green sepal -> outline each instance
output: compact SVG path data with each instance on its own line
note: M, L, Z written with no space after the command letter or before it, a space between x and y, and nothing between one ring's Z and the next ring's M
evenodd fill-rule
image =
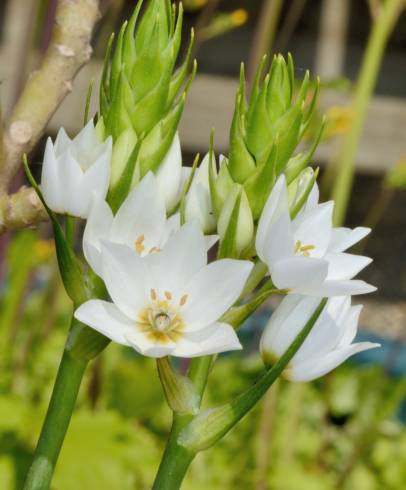
M278 135L278 153L276 165L276 172L278 176L281 173L287 164L289 159L299 142L299 137L301 128L301 124L303 116L303 108L296 105L289 110L275 123L274 128Z
M277 55L274 60L271 67L269 84L267 90L267 103L269 118L273 123L279 119L285 112L291 103L292 91L288 70L284 59L282 55Z
M249 150L255 157L257 166L266 160L268 153L268 149L270 149L272 145L274 137L277 131L275 131L271 120L269 116L267 104L267 93L270 80L269 73L265 78L252 111L247 122L247 146Z
M158 123L145 137L141 146L139 155L141 175L142 178L149 170L156 171L169 149L175 135L184 107L185 99L185 95L184 93L179 101L163 120Z
M239 184L235 183L232 188L222 209L217 226L217 230L220 237L219 258L238 258L244 255L245 250L249 248L253 239L254 231L254 227L252 215L248 199L243 187Z
M236 97L235 110L232 123L230 130L230 144L228 169L234 181L242 184L256 168L255 160L246 145L245 138L245 133L243 127L243 118L245 117L241 110L242 99L243 95L238 93Z
M310 149L305 153L300 153L289 159L289 160L284 171L286 179L288 185L298 176L303 169L307 167L321 139L325 127L326 121L325 117L323 119L316 137Z
M236 239L238 226L239 211L241 200L241 193L238 188L240 184L236 184L238 191L237 197L236 195L234 206L228 220L228 224L226 230L224 234L220 240L220 245L218 251L218 259L227 258L238 258Z
M110 69L109 94L109 99L112 100L116 99L119 84L119 80L123 69L122 56L123 37L126 30L127 25L127 21L125 21L122 26L119 33L115 47Z
M88 361L96 357L100 352L104 350L111 341L111 340L100 333L73 318L71 326L66 343L65 348L74 358Z
M180 67L175 72L170 83L168 95L167 106L166 108L168 109L172 106L173 102L181 87L185 79L189 69L192 51L193 46L195 37L193 28L191 32L190 40L188 48L185 59ZM190 78L193 80L195 76L197 67L195 62L193 65L191 76Z
M228 167L228 159L224 156L219 163L219 169L216 177L212 164L209 167L209 179L211 199L213 211L218 221L219 218L225 202L234 184L234 182L230 174Z
M200 398L192 382L189 378L174 371L167 357L157 359L157 363L158 373L168 405L174 412L184 414L194 414L198 413L199 407L199 402Z
M326 304L327 299L322 299L312 315L286 351L276 362L272 367L266 370L262 377L243 393L227 404L201 412L193 418L191 422L185 426L178 436L177 443L194 454L210 447L218 441L234 427L242 417L248 413L262 397L283 372L302 345L320 316Z
M248 198L253 216L254 221L260 218L261 213L271 191L276 179L276 168L278 153L278 136L276 136L274 144L272 148L267 162L258 167L256 171L244 184L244 188Z
M185 224L185 215L186 197L192 183L200 158L199 152L195 157L192 166L190 174L186 180L182 189L181 194L179 207L180 213L180 217L181 225Z
M255 106L257 100L261 85L262 76L265 66L267 59L267 55L264 55L261 60L257 68L254 81L252 88L250 97L248 110L247 119L250 120L252 116L252 112Z
M52 224L54 234L57 257L60 272L65 289L74 304L80 304L88 299L88 293L83 278L83 274L78 260L72 248L66 239L62 229L54 213L47 205L43 197L42 193L29 168L26 154L23 155L23 165L27 178L37 194L49 216Z
M127 161L125 168L115 186L109 189L107 200L113 212L115 214L131 190L134 180L138 182L140 178L139 173L139 168L137 168L138 159L143 139L142 134L135 144L130 156Z

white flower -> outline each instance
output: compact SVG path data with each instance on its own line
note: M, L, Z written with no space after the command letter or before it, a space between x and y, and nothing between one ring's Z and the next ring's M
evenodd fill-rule
M164 197L167 211L170 212L174 209L180 200L182 188L185 181L190 172L190 168L186 167L182 167L182 159L180 142L178 133L176 133L173 141L166 155L160 165L156 173L159 188Z
M344 253L345 250L368 234L371 229L360 227L351 230L347 228L334 228L332 222L333 202L318 204L318 188L314 186L305 205L296 217L292 221L289 212L288 196L285 179L283 174L277 181L265 206L259 222L256 240L257 255L268 265L273 283L279 288L288 289L292 292L321 297L361 294L374 291L376 288L360 280L351 279L373 260L367 257Z
M83 249L86 260L95 272L100 276L102 275L102 259L101 255L102 241L109 241L125 245L133 249L140 257L161 249L172 233L180 227L180 217L178 213L167 220L164 197L158 187L157 179L152 172L148 172L136 188L131 191L114 217L108 204L103 199L95 198L87 221L83 237Z
M112 141L110 137L103 143L99 142L92 119L73 140L68 137L64 129L60 128L54 145L49 137L47 141L42 169L41 188L45 201L50 208L57 213L66 214L83 218L87 218L94 193L104 200L109 186L110 170L110 163L112 151Z
M351 356L362 351L381 346L378 344L367 342L353 343L357 330L358 321L362 306L351 306L351 298L347 296L330 298L311 331L300 348L292 358L283 375L293 381L309 381L322 376L331 371ZM266 363L273 362L284 354L308 321L316 309L320 300L317 298L298 295L289 295L282 302L271 317L261 338L260 347L261 353Z
M185 209L185 218L186 222L190 221L196 218L198 219L205 234L212 233L216 230L216 220L213 212L209 181L209 170L210 154L207 154L204 158L194 174L193 180L186 196ZM212 165L216 165L214 161Z
M182 357L193 357L241 348L236 333L230 325L220 322L220 318L238 298L252 268L252 262L226 259L207 264L206 241L196 221L184 225L169 239L162 251L141 258L130 248L121 244L106 243L103 247L102 260L104 281L113 303L100 300L90 300L79 307L74 314L76 318L118 343L132 347L142 354L153 357L172 355Z

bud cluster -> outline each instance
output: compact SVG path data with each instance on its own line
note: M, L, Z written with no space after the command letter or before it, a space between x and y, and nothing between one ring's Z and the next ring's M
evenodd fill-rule
M98 126L102 136L111 135L114 140L111 181L111 188L117 185L127 166L130 165L132 177L132 187L150 170L155 171L167 153L173 141L184 106L184 93L179 97L178 95L187 77L193 39L192 35L186 58L176 71L175 66L180 47L183 16L182 6L172 8L169 0L152 0L139 20L140 12L143 2L139 2L129 22L125 22L120 31L112 56L111 56L113 36L107 50L100 91L100 117Z

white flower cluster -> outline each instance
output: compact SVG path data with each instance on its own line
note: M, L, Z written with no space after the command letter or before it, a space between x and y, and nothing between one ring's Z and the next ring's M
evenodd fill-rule
M112 144L110 138L102 143L98 140L92 121L71 141L62 128L54 144L48 139L42 173L41 187L47 205L57 213L73 215L87 220L83 238L83 251L88 264L103 280L112 301L96 299L85 302L75 312L76 318L118 343L132 347L142 354L154 357L168 356L193 357L240 349L241 345L233 328L220 319L239 298L253 267L253 261L222 258L208 264L207 251L219 238L208 233L221 232L212 210L208 171L209 159L205 158L195 174L185 199L184 214L186 223L182 225L179 212L168 216L177 206L190 169L182 166L180 144L177 134L167 155L156 173L148 172L126 198L115 215L106 200L109 184ZM261 352L266 362L276 360L284 353L312 315L323 297L329 297L328 302L309 335L284 372L285 377L298 381L310 380L329 372L354 353L377 346L368 342L352 343L356 334L360 307L351 305L351 295L367 293L376 289L365 282L353 279L372 259L344 252L371 231L365 228L334 228L332 222L333 202L319 204L317 183L301 209L292 220L287 184L283 175L276 181L256 228L255 247L258 258L266 264L274 286L289 293L270 319L261 340Z

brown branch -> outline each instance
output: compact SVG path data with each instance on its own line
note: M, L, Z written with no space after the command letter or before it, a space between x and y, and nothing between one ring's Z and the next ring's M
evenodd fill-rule
M74 78L79 70L90 58L92 51L90 43L93 28L99 17L99 0L58 0L54 29L50 44L38 69L31 74L13 110L10 118L4 130L0 160L0 230L11 225L18 228L18 216L22 219L20 227L43 219L44 214L38 207L38 200L34 198L31 190L23 189L11 196L6 195L10 184L21 165L23 154L31 151L42 136L50 119L66 95L72 90ZM17 212L11 209L16 204L18 208Z

